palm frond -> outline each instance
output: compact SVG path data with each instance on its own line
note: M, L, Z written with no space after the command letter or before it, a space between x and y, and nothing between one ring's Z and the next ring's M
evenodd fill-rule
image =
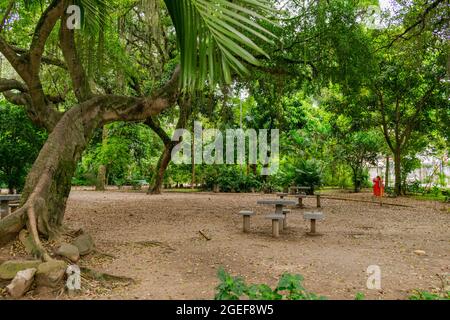
M182 73L182 83L185 88L198 88L204 86L207 81L211 84L223 82L230 84L233 72L240 74L249 73L246 64L260 65L255 54L268 56L261 47L255 43L256 38L265 42L271 43L276 36L262 26L262 22L272 23L266 16L273 14L272 9L267 0L242 0L238 1L220 0L164 0L169 12L176 30L181 59Z
M82 28L89 33L98 33L105 25L108 13L112 10L110 5L107 0L75 0L74 4L79 6L81 9L81 20Z

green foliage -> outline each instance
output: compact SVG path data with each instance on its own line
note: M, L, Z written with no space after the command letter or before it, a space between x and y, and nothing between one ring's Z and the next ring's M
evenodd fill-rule
M231 83L232 73L244 74L248 72L247 68L242 62L258 65L260 63L250 51L266 56L268 55L249 37L259 38L266 42L271 42L270 38L274 38L273 34L262 26L261 21L271 22L265 17L273 11L268 1L262 0L243 0L239 3L229 1L181 0L176 1L166 0L165 2L176 30L181 55L182 77L182 82L185 87L195 88L204 86L207 79L212 87L217 82Z
M417 180L413 182L406 185L405 187L408 192L417 194L421 193L422 195L425 191L425 188L421 186L421 182Z
M352 171L352 178L355 192L360 191L361 187L368 186L368 173L366 169L366 165L376 165L377 160L383 147L383 141L379 132L373 130L371 131L358 131L346 133L340 131L336 134L338 137L338 147L336 150L336 154L337 158L350 167Z
M365 295L363 293L359 292L355 295L355 299L353 300L363 300L365 299Z
M207 166L202 173L206 188L213 191L215 186L218 186L221 192L249 192L253 190L259 190L261 186L261 182L258 177L251 173L245 173L246 167L241 168L239 165L221 165L219 166Z
M25 178L33 162L36 158L46 138L46 133L41 130L37 129L29 119L23 108L11 105L0 100L0 183L11 189L16 189L21 190L25 182Z
M320 187L322 184L322 169L320 163L316 160L301 160L297 162L293 165L294 173L293 179L292 181L295 185L300 186L310 186L312 191L316 187Z
M216 288L215 300L238 300L242 298L247 298L251 300L321 300L326 299L308 291L302 286L303 278L301 275L293 275L286 272L282 275L276 288L274 289L265 284L251 285L247 285L241 277L234 277L225 272L223 268L220 268L218 272L218 276L220 283Z
M99 130L86 151L80 164L77 169L73 183L78 184L82 184L95 185L98 167L101 165L106 165L108 182L117 186L128 185L134 186L136 180L142 180L148 176L151 170L151 163L155 163L161 149L151 149L151 145L158 146L159 140L149 128L141 124L129 124L121 122L105 126L104 131Z
M448 291L440 293L433 293L425 291L420 290L416 290L410 297L409 295L409 300L450 300L450 291Z
M201 88L194 94L192 120L200 120L209 128L248 128L281 129L281 170L275 175L264 178L239 166L210 166L196 165L196 180L209 190L217 186L224 192L272 191L281 190L291 185L326 185L346 188L352 185L357 189L368 185L367 167L379 156L393 154L392 149L401 144L401 181L406 184L408 174L421 164L416 156L431 147L436 157L441 159L448 149L449 85L444 79L449 49L448 41L441 41L448 33L448 23L440 21L440 12L447 13L449 9L441 3L430 11L423 25L415 26L409 35L395 37L418 18L426 7L424 2L401 2L390 26L380 30L370 30L360 19L368 5L378 1L287 1L279 12L273 9L273 2L264 0L221 1L189 0L172 1L94 0L75 0L82 8L82 30L76 31L76 45L81 61L96 92L133 96L149 95L169 79L178 63L182 65L182 82L186 87ZM142 124L119 124L107 124L108 132L104 141L99 130L84 154L73 181L74 185L95 184L99 164L107 167L108 182L120 185L143 179L153 181L163 145L155 135ZM29 48L33 32L41 15L50 1L26 1L15 1L11 16L2 32L4 39L18 48ZM46 94L57 97L72 87L71 78L66 70L44 62L39 75ZM171 185L191 183L191 166L170 164L163 182ZM61 58L57 23L45 46L45 57ZM176 126L176 107L165 111L157 117L168 133ZM58 109L67 110L77 101L70 89ZM7 61L3 59L1 77L12 78L16 75ZM436 190L423 196L440 198L444 196ZM445 186L447 177L440 173L438 184ZM406 190L413 193L426 192L407 185ZM4 13L9 1L0 3L0 13ZM232 80L233 85L220 87L215 84ZM387 128L388 139L382 135L383 119ZM383 94L384 111L380 106L379 93ZM246 77L234 77L249 70ZM280 27L271 21L280 21Z

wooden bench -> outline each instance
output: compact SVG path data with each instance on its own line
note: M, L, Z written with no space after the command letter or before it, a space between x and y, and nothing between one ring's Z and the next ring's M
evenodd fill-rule
M284 216L279 214L272 214L268 215L264 218L272 220L272 236L276 238L280 237L279 236L280 230L282 227L282 222L280 225L280 220L284 220Z
M248 211L244 210L239 212L243 217L243 231L244 233L248 233L250 230L250 219L255 213L252 211Z
M309 235L312 236L321 235L318 233L316 233L316 221L319 220L323 220L324 218L324 216L322 212L305 212L304 215L304 219L306 220L310 220L311 225L310 232L306 233Z

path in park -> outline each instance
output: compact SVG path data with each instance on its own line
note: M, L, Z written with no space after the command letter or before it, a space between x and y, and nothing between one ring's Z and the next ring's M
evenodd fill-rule
M99 250L116 258L95 254L83 258L85 265L110 273L135 278L137 284L104 291L93 290L79 298L170 299L208 299L214 297L214 289L218 282L216 275L219 266L223 266L230 274L243 276L248 283L267 283L273 286L283 272L300 273L305 277L305 287L311 291L332 298L353 299L357 292L362 292L370 299L406 298L414 288L430 290L441 285L437 274L450 273L450 214L443 204L404 199L394 199L389 201L411 205L415 208L386 206L324 199L322 203L327 220L318 223L318 230L324 236L311 238L305 235L309 224L302 218L301 210L294 210L289 217L289 228L277 239L271 238L271 223L263 217L272 211L270 207L255 205L258 199L267 198L267 195L254 194L170 193L157 196L149 196L143 193L73 191L68 202L65 222L72 228L82 228L92 235ZM382 274L382 292L366 289L366 270L369 265L380 265ZM258 214L252 218L252 232L248 234L241 233L242 217L237 213L243 209L255 210ZM353 195L347 194L341 196L370 200L370 194ZM312 208L315 203L315 199L308 199L304 202ZM424 250L426 255L416 255L414 250ZM200 234L200 230L210 237L209 242Z

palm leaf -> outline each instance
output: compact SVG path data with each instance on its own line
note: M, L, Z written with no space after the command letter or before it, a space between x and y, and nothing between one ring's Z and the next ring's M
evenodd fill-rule
M84 30L89 33L97 33L103 29L106 23L108 12L111 12L112 9L110 5L107 0L75 0L74 4L79 6L81 10L81 23Z
M246 64L258 65L259 61L254 54L267 56L263 49L254 42L255 38L269 43L276 37L260 24L264 22L272 22L264 16L272 15L272 9L266 0L242 0L232 2L228 0L164 0L176 30L181 59L182 73L182 85L187 88L202 88L208 81L210 85L221 82L230 83L233 73L244 74L248 72Z

